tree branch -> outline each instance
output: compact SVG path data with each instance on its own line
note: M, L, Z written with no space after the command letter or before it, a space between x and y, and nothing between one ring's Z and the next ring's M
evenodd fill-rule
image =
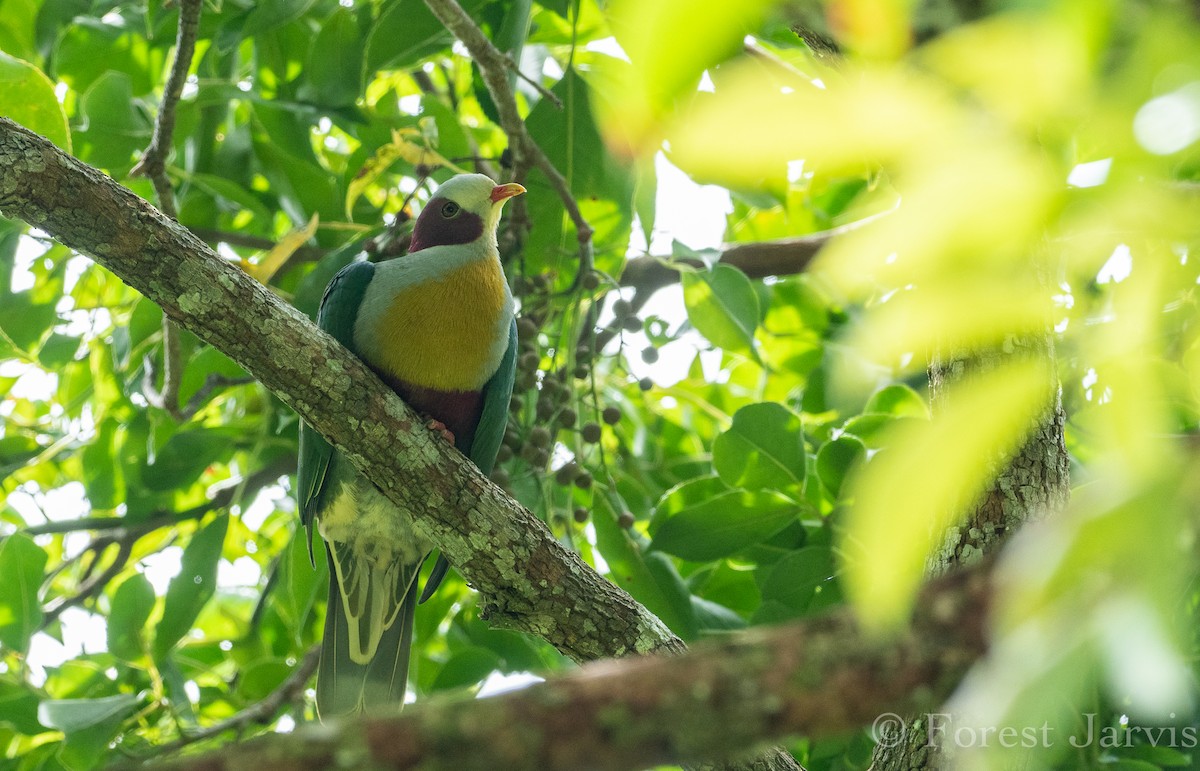
M0 211L43 230L65 245L89 255L164 309L164 313L235 360L326 436L394 502L408 511L482 597L482 611L491 624L541 636L576 661L654 651L682 652L684 645L655 616L560 545L539 520L493 485L461 454L423 428L423 422L358 359L252 278L219 258L193 234L97 170L61 152L48 141L0 117Z
M287 455L272 461L240 482L235 482L217 491L209 501L182 511L167 510L157 512L144 519L132 524L127 517L85 517L76 519L53 521L27 528L22 531L25 535L32 536L83 531L125 530L139 537L156 529L185 521L200 519L210 512L225 508L232 503L239 490L256 492L263 487L276 481L282 476L292 473L296 465L295 456Z
M215 737L228 731L240 732L256 724L266 724L271 722L282 707L289 704L303 704L307 684L317 669L320 659L320 645L315 645L309 650L283 682L272 692L261 700L227 718L209 726L190 732L171 742L154 748L153 755L157 756L168 755L194 743Z
M0 118L0 212L38 227L68 247L89 255L159 306L167 315L239 363L327 438L392 501L412 514L417 524L481 596L481 616L493 625L539 635L576 662L650 652L681 653L686 647L664 624L625 592L596 574L578 555L565 549L539 520L484 477L470 461L423 427L424 423L356 357L262 285L217 256L191 232L97 170L61 152L52 143L5 118ZM760 759L766 768L797 768L788 754L776 748Z
M237 768L333 769L341 759L354 757L357 764L382 769L524 770L625 769L743 755L762 743L793 735L822 736L859 730L884 714L932 708L941 703L970 666L986 651L986 613L992 592L991 562L983 562L930 584L923 592L912 626L898 638L883 641L860 630L848 609L785 626L756 628L718 642L706 641L681 657L649 657L591 664L576 672L514 693L484 699L432 698L398 716L340 724L321 731L305 728L288 737L267 736L233 749L155 767L183 771L214 771Z

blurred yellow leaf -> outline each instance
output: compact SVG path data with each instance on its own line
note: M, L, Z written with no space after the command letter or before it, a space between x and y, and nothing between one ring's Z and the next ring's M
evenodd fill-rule
M939 38L921 51L918 58L949 82L968 90L976 99L1012 123L1035 130L1054 117L1075 117L1090 101L1091 54L1087 38L1069 25L1074 21L1045 14L1013 14L995 16L983 22L961 27Z
M606 76L617 79L621 100L603 106L601 120L606 138L614 152L625 155L653 154L661 142L662 123L675 108L676 102L692 98L704 70L738 54L742 49L745 36L756 28L774 0L652 0L617 0L609 5L610 22L619 43L634 67L622 66L624 62L614 61Z
M902 201L897 210L837 239L822 255L819 266L841 290L857 295L873 285L893 286L959 270L977 270L985 264L1023 264L1037 247L1056 210L1063 184L1043 157L1012 143L997 140L940 148L932 158L911 158L894 183ZM1007 292L1006 286L996 286L997 292Z
M825 173L857 174L898 159L922 157L933 160L940 149L956 144L966 130L960 122L961 110L943 89L922 76L896 68L888 70L864 69L830 77L829 82L799 87L781 86L763 77L756 63L732 64L714 94L698 94L693 104L668 131L673 161L687 172L732 186L753 186L763 179L780 175L789 161L802 160Z
M276 244L261 260L253 264L243 262L244 269L260 283L267 284L275 274L291 257L295 252L312 238L317 229L319 221L319 215L315 213L305 225L293 229L279 240Z
M387 171L396 161L403 160L414 166L441 167L447 168L457 173L467 172L430 148L431 137L428 127L434 124L427 122L423 124L424 132L414 128L393 129L391 142L380 147L364 164L358 175L349 183L346 198L346 213L348 219L352 219L352 211L355 203L367 187L376 183L381 175ZM436 131L431 138L436 139ZM420 140L420 145L412 139Z
M911 14L914 4L913 0L825 0L830 25L835 31L835 36L855 54L872 59L893 59L903 54L911 44Z
M1051 297L1048 290L1032 276L1014 277L1006 283L1001 279L989 282L986 276L973 275L934 280L913 289L899 292L880 305L873 307L853 332L851 343L867 360L899 368L900 361L907 361L911 371L926 368L928 354L942 346L948 349L979 349L1004 346L1015 335L1038 334L1048 329L1053 322Z
M956 386L931 422L905 420L893 432L885 446L851 481L853 501L842 542L844 585L865 626L883 632L907 621L915 594L925 577L927 559L944 539L1019 446L1053 394L1046 361L1018 359Z

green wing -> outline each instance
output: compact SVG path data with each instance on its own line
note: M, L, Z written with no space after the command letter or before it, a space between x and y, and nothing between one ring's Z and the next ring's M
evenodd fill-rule
M321 302L317 320L318 326L356 354L353 342L354 323L365 292L374 274L374 265L368 262L353 262L337 273L327 288ZM302 523L309 532L309 546L311 559L311 530L314 518L321 508L334 449L320 434L302 421L299 433L299 457L297 479L297 489Z
M517 343L517 329L515 317L510 324L507 348L498 369L484 386L482 394L483 402L481 416L471 446L466 454L485 475L492 471L504 435L515 378Z
M504 434L508 418L508 412L515 380L517 343L517 329L515 317L510 324L507 347L498 369L485 385L482 391L483 401L480 420L471 445L465 453L485 475L492 471ZM439 586L449 567L449 562L440 554L421 593L420 602L424 603Z

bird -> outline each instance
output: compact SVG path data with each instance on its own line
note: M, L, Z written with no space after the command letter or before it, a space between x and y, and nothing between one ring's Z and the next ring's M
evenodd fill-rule
M329 282L318 312L318 325L360 358L409 405L487 475L492 470L504 433L515 375L517 336L514 303L499 257L496 232L503 203L526 191L519 183L498 184L483 174L458 174L439 186L417 217L407 255L375 264L359 260L346 266ZM432 594L450 566L440 555L418 600L418 573L434 545L416 530L410 513L395 505L317 432L302 421L300 428L297 488L301 520L308 533L311 557L314 527L324 541L330 569L329 597L317 678L317 707L320 718L350 716L404 705L415 608Z

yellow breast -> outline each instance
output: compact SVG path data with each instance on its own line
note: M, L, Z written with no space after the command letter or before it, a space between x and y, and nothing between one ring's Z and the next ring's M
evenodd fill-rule
M476 390L484 384L498 365L504 347L497 348L499 334L507 337L507 326L502 324L501 315L506 307L507 289L499 264L493 260L475 260L449 273L443 278L406 288L398 292L378 322L379 350L373 352L373 363L391 375L415 385L446 390Z

